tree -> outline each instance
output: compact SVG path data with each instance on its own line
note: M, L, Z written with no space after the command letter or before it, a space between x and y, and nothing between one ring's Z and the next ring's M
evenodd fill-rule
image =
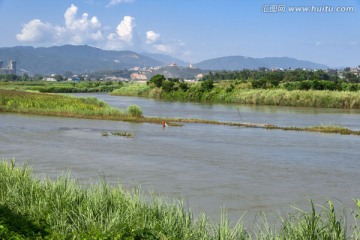
M59 75L55 75L54 77L56 80L57 81L64 81L64 80L63 76L58 74Z
M176 84L172 81L167 80L162 83L162 88L164 92L170 92L174 90L174 85Z
M179 84L179 88L183 91L186 92L189 88L188 84L184 82L180 82Z
M157 87L159 88L162 87L163 82L166 80L164 76L165 75L158 74L154 76L149 80L149 82L147 83L153 84Z
M214 81L212 80L204 80L206 81L202 81L201 84L201 89L204 91L209 91L213 89L214 87Z

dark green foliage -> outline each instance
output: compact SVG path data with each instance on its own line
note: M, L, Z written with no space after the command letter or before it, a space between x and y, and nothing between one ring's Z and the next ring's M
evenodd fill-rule
M257 89L266 89L267 87L267 80L263 78L262 79L256 80L251 81L252 88Z
M167 80L162 83L162 88L164 92L169 92L173 91L175 86L175 83L176 82Z
M232 84L227 88L226 89L226 93L230 93L234 90L235 86Z
M264 79L273 86L277 86L280 83L310 80L314 80L321 81L323 80L335 82L340 80L338 70L330 70L332 69L326 71L322 70L305 70L301 69L279 70L274 70L274 71L264 68L257 70L252 70L246 69L239 71L224 71L210 72L202 78L205 80L212 80L216 81L225 80L255 81ZM343 73L344 81L351 82L360 82L360 77L359 77L352 73L349 71ZM270 85L268 84L262 84L265 85Z
M206 91L204 92L211 91L214 87L214 81L212 80L205 80L201 82L201 87L202 91Z
M321 81L315 80L304 80L306 81L286 82L280 85L287 90L319 90L340 91L356 91L360 90L360 84L352 83L348 83L341 81L335 81L319 80Z
M148 82L148 84L153 84L157 87L159 88L162 87L163 82L167 79L163 76L165 75L156 74L158 75L153 76Z
M179 85L180 90L184 92L186 92L189 88L188 84L184 82L180 82Z
M49 227L44 220L38 219L32 219L28 216L13 211L3 204L0 204L0 239L41 239L48 235L49 235Z

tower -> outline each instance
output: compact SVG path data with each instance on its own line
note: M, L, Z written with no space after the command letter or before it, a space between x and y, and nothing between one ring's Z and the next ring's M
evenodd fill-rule
M16 61L14 60L10 60L8 66L8 70L9 68L10 73L16 75Z

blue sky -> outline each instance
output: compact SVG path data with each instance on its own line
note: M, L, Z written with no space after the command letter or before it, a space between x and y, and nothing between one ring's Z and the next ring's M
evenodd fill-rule
M94 46L104 49L127 50L167 54L187 61L198 62L205 59L233 55L239 55L253 57L279 57L284 56L326 64L331 67L348 66L356 66L360 64L360 0L189 0L47 0L0 0L0 47L9 47L22 45L40 47L69 44ZM309 12L290 12L292 6L303 7L318 7ZM336 7L353 7L347 13Z

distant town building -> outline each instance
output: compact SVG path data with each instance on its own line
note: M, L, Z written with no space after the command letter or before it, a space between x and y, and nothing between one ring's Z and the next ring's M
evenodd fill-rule
M46 77L45 79L44 77L44 81L52 82L56 82L57 80L53 77Z
M73 76L68 78L67 80L70 81L75 82L79 82L80 81L80 77L77 75L73 75Z
M351 68L350 71L352 73L358 77L360 77L360 65L354 68Z
M131 80L138 81L145 81L147 80L147 76L145 74L133 73L130 75L131 79Z
M10 60L9 62L8 60L8 64L5 68L4 63L3 61L0 61L0 74L14 74L15 76L16 72L16 61L14 60Z
M196 81L197 80L199 80L203 78L204 76L204 74L202 73L198 74L195 76Z

